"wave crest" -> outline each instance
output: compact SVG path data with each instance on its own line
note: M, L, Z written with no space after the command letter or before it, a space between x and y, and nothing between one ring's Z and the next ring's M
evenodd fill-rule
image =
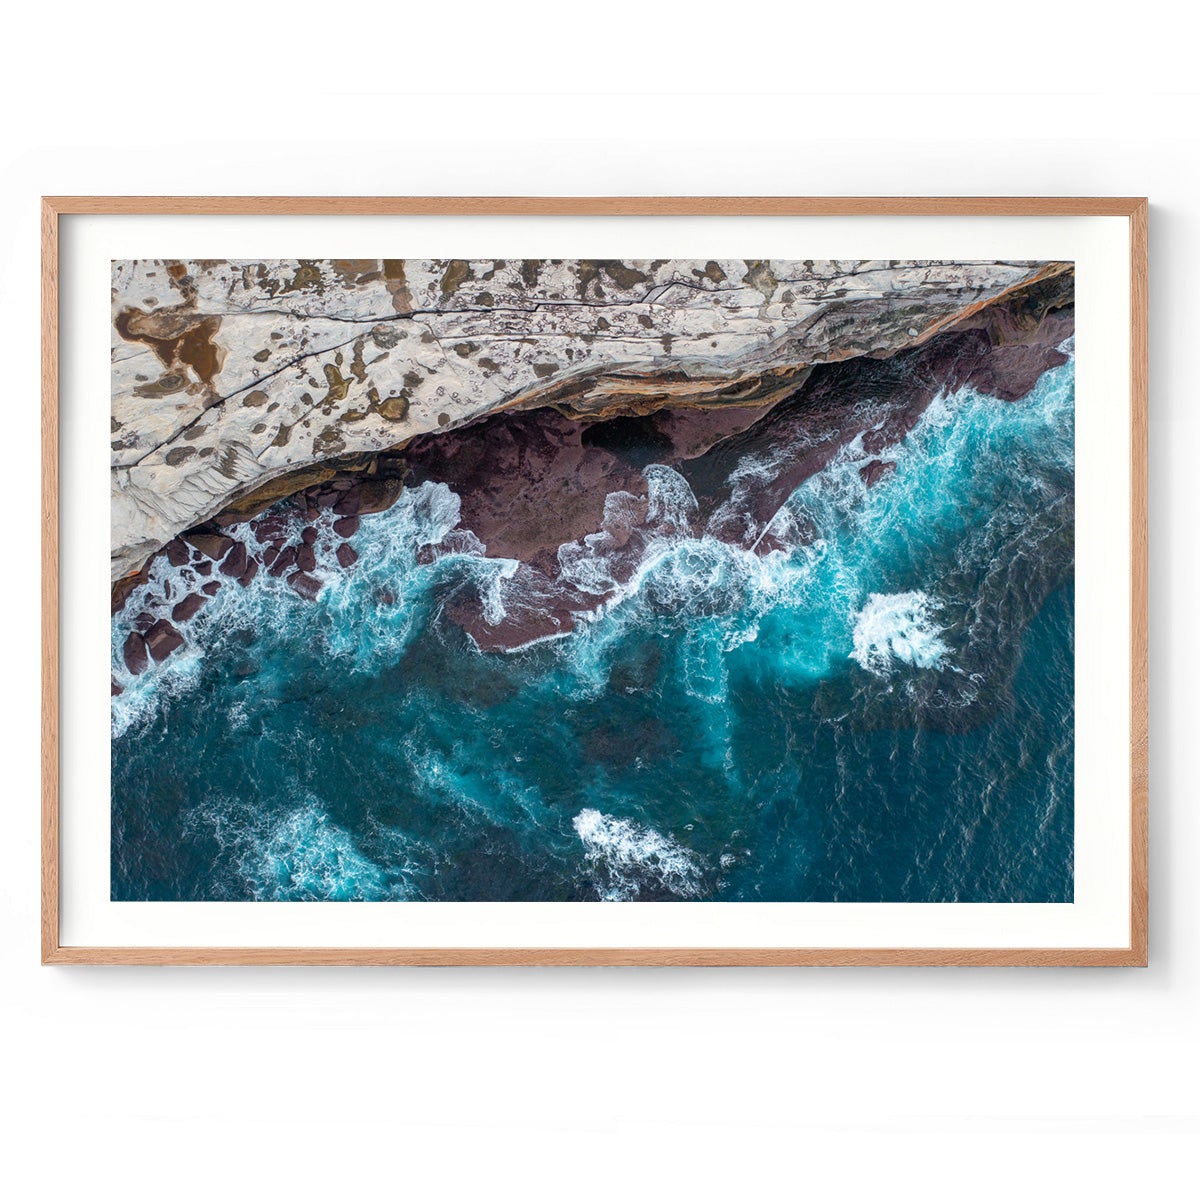
M640 899L643 892L666 893L682 899L696 899L703 893L704 861L670 838L651 828L589 808L581 811L571 823L583 844L598 896L604 901L627 901Z
M872 593L856 617L853 633L854 648L850 655L863 669L880 676L889 675L897 663L928 669L942 669L949 648L940 636L943 630L932 620L936 605L926 593L918 591L889 594Z

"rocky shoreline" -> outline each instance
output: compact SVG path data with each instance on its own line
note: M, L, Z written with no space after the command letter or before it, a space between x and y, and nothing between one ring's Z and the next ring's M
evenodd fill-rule
M159 554L178 570L174 584L144 598L122 649L125 666L135 676L185 646L187 625L222 587L248 587L260 571L284 580L301 598L315 600L325 582L316 555L352 571L358 555L350 542L362 517L389 509L405 486L443 482L462 499L460 525L440 545L422 548L425 561L461 549L462 530L470 530L488 557L517 560L513 602L499 622L488 618L481 597L459 596L447 612L483 650L510 650L565 632L608 599L606 590L582 586L570 563L584 553L602 551L614 586L628 581L651 539L680 516L662 505L649 485L647 466L658 463L683 477L696 504L691 527L760 554L779 547L771 526L792 491L847 447L861 445L863 483L873 487L895 467L887 452L902 441L937 393L968 385L1009 402L1025 397L1044 371L1065 361L1057 347L1073 333L1073 272L1059 264L1024 270L1029 279L989 300L969 304L931 333L908 326L901 346L817 362L781 363L746 377L732 394L729 379L700 401L680 369L621 376L576 375L573 393L547 371L543 395L439 425L393 445L311 461L237 493L217 513L182 529L113 587L114 615L139 586L148 582ZM736 467L749 456L761 465L750 487L738 485ZM877 307L869 304L864 328L871 329Z
M1069 263L873 261L330 260L258 262L133 260L113 263L111 358L111 569L114 582L136 571L173 538L255 499L277 499L333 477L346 461L369 460L428 434L452 431L504 410L553 409L588 420L645 415L661 410L768 408L789 397L817 365L866 356L886 356L924 343L1037 281L1070 276Z

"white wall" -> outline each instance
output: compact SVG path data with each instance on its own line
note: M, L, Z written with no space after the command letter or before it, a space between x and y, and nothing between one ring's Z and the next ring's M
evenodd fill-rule
M0 967L0 1178L42 1172L38 1194L66 1195L115 1184L126 1196L345 1191L598 1195L690 1192L943 1195L1181 1193L1194 1172L1200 1067L1196 743L1196 451L1200 406L1195 329L1200 173L1193 31L1170 22L1174 4L1144 3L1107 14L1098 5L827 5L840 19L788 5L642 3L265 6L220 1L200 6L25 5L7 12L0 86L0 296L5 524L12 542L4 603L6 771ZM1148 194L1152 200L1152 964L1147 971L279 971L50 969L37 966L37 196L50 192Z

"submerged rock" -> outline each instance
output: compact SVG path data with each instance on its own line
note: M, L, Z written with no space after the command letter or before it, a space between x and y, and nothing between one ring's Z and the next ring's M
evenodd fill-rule
M868 488L873 486L888 474L895 470L897 464L893 461L884 461L876 459L861 467L859 474Z

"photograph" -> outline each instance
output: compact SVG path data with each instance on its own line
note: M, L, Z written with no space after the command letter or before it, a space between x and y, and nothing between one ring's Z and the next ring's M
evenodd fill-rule
M1071 905L1075 894L1075 265L1071 260L117 258L111 262L111 900L117 902L716 902Z

